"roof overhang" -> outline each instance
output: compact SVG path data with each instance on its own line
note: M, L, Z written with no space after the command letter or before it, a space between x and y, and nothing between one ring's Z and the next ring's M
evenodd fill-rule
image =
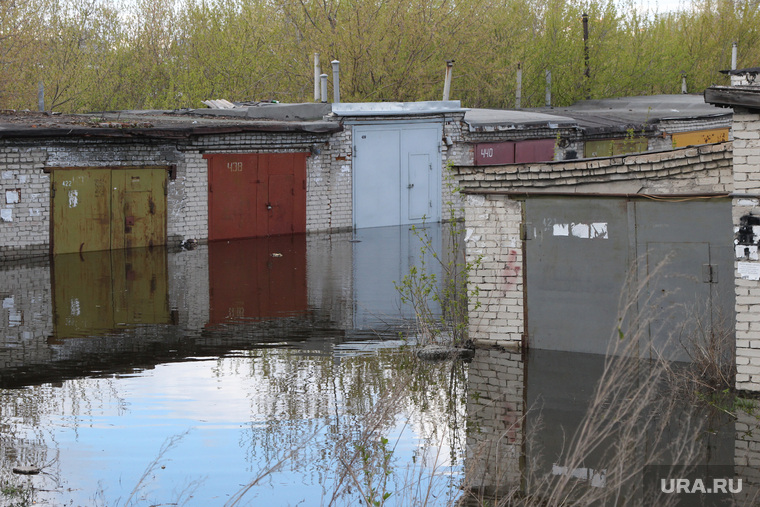
M704 102L722 107L740 107L756 111L760 111L760 86L713 86L706 89L704 93Z

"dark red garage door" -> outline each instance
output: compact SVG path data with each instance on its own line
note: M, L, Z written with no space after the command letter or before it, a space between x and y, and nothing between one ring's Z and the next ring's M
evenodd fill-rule
M208 160L209 172L209 240L234 239L306 232L306 153L275 154L211 154L203 156Z

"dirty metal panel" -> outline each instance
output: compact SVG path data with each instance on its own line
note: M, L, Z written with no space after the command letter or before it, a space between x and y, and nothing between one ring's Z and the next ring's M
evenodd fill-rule
M616 156L625 154L646 152L648 149L648 139L639 137L632 138L612 139L592 141L585 142L584 147L584 156L587 158Z
M627 206L624 199L531 198L526 201L526 221L529 225L531 239L526 241L526 276L529 346L534 348L605 354L617 321L618 302L626 280L626 271L629 261Z
M109 169L88 169L60 169L52 172L52 182L53 219L52 228L52 254L104 250L110 249L111 198L110 187L111 177Z
M646 323L643 334L635 337L641 358L663 353L671 360L686 360L689 342L678 343L678 336L693 332L695 323L706 329L728 324L728 333L733 332L733 261L730 201L725 199L704 201L674 202L597 198L533 198L526 201L526 219L532 231L526 243L527 326L529 345L534 348L604 354L614 342L619 319L637 317ZM637 295L633 289L639 284L645 289ZM624 313L621 309L626 306L630 309Z
M637 249L640 257L646 255L646 263L639 267L639 278L645 277L649 290L646 295L654 312L650 319L650 344L642 344L641 355L645 357L665 350L672 360L688 360L685 345L692 347L700 335L699 328L713 330L719 335L733 333L735 317L734 312L735 293L733 283L734 260L731 203L729 199L714 199L707 201L672 202L636 201ZM645 302L638 305L645 309Z
M112 250L111 257L113 288L113 298L114 320L117 326L140 324L168 324L171 320L169 307L168 284L167 252L164 246Z
M688 146L724 142L728 141L729 129L727 128L720 129L715 129L703 130L679 133L675 133L671 136L674 149L675 148L686 147Z
M474 162L476 166L491 165L511 164L515 162L515 142L501 142L499 143L479 143L474 146Z
M210 308L210 325L239 320L260 320L307 312L306 253L306 239L304 234L291 235L253 238L224 242L214 242L209 244Z
M551 161L554 160L555 139L536 139L517 142L515 145L515 163L527 163Z
M258 215L257 236L302 233L306 232L306 153L289 153L285 154L258 154L259 178L261 182L258 187L258 199L260 211Z
M257 235L257 188L260 183L258 175L258 159L255 155L245 154L214 154L204 156L208 159L209 179L209 240L216 240L252 237Z
M648 140L645 138L628 138L624 139L613 140L612 154L613 156L634 153L646 152L648 149Z
M164 190L166 171L162 169L136 169L113 170L112 175L112 209L111 244L113 249L164 245L166 241L166 198Z

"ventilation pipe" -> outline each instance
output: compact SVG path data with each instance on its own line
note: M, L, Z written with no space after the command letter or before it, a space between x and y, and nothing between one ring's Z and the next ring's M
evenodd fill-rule
M320 101L321 97L320 90L320 77L321 73L319 53L314 53L314 101L316 102Z
M733 42L732 47L732 55L731 66L731 70L736 70L737 66L737 42Z
M547 69L546 72L546 94L545 103L546 107L551 107L551 70Z
M682 71L681 73L682 75L681 92L682 94L686 94L688 93L687 89L686 72Z
M521 107L522 83L522 71L521 64L522 63L518 62L517 67L517 72L516 95L516 109L522 108Z
M589 54L588 41L589 37L588 16L585 12L582 15L583 30L584 50L584 54L585 68L584 73L586 88L586 99L589 100L590 98L590 69Z
M38 110L41 112L45 111L44 87L44 85L43 81L39 81L38 88Z
M442 101L448 101L450 96L450 89L452 77L454 60L446 60L446 67L444 87Z
M339 82L340 64L338 60L334 60L330 63L332 64L333 78L333 96L334 94L333 103L340 103L340 87Z
M324 73L320 75L321 89L321 102L323 103L327 103L328 85L328 75Z

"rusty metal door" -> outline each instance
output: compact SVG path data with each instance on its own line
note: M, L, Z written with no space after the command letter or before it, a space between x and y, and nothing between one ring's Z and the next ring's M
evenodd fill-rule
M209 168L209 240L234 239L306 232L306 153L286 153L282 154L219 154L205 155Z
M111 194L110 190L111 176L109 169L56 169L52 174L52 192L53 224L52 253L60 253L105 250L110 249L111 207Z
M112 190L112 212L111 249L161 245L166 244L166 201L164 197L165 171L161 169L130 169L113 171L111 184Z
M87 168L55 169L52 175L52 254L163 245L166 241L166 201L165 190L166 168Z

